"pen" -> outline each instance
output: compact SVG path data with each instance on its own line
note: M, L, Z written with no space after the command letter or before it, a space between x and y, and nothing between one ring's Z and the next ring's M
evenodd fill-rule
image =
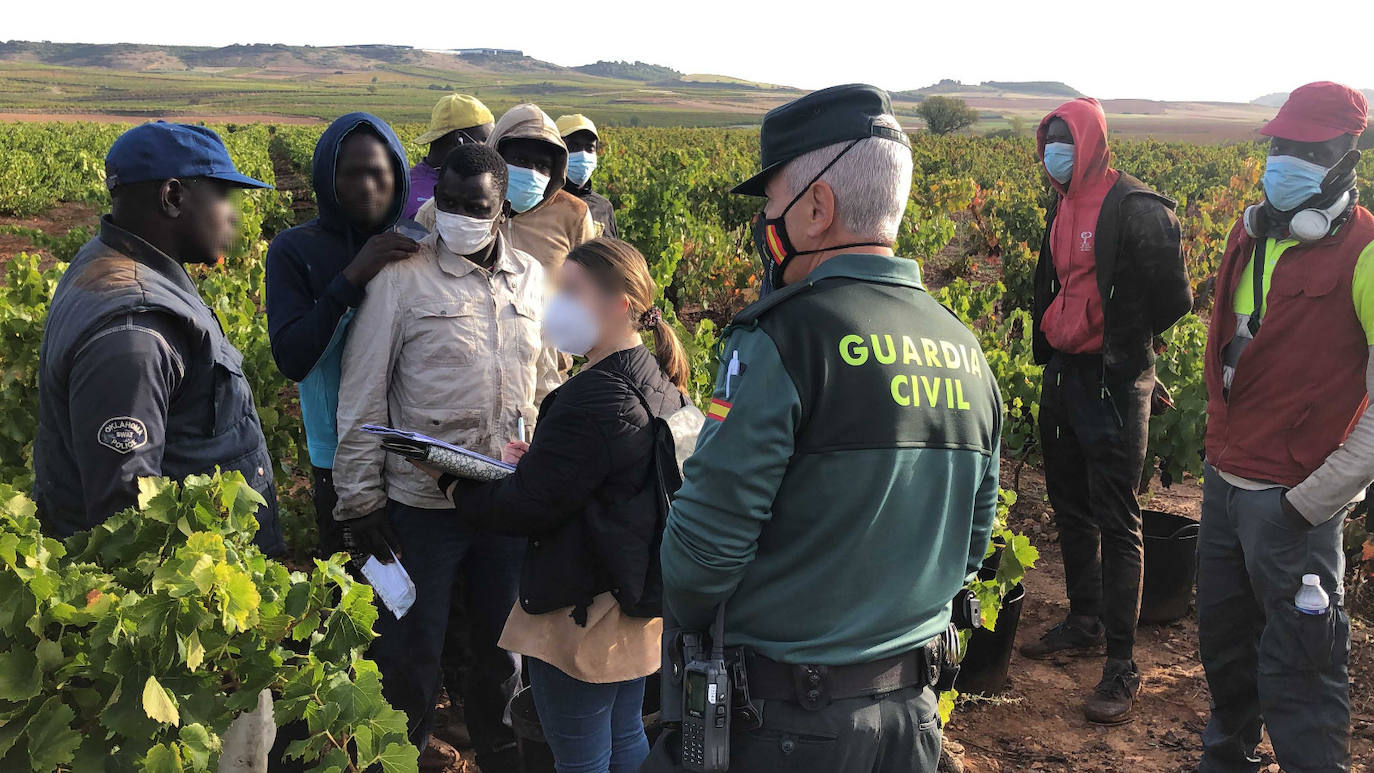
M517 419L517 435L520 442L527 442L526 435L526 428L525 421L523 416L519 416Z

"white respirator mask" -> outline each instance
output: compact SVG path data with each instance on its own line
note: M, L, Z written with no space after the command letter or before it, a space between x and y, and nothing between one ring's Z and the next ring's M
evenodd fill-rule
M495 237L495 218L482 219L435 209L435 229L447 247L457 255L465 256L473 254L485 248Z
M572 356L584 356L596 343L600 334L599 323L591 311L586 305L569 296L559 293L549 302L545 310L543 325L544 334L549 343L559 351Z

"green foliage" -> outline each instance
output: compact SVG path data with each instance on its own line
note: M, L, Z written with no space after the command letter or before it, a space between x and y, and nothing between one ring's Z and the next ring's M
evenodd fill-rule
M416 770L416 750L407 743L405 717L384 702L375 665L363 658L376 617L369 587L351 580L339 557L315 562L311 572L290 571L265 557L252 543L261 497L237 474L190 477L180 484L162 479L142 479L138 506L62 543L41 534L31 501L0 483L0 767L5 770L204 771L216 769L223 734L238 714L255 706L258 691L269 688L276 696L276 724L305 719L310 733L287 752L323 770L358 772L375 763L389 771Z
M0 482L10 481L26 490L32 480L28 469L37 422L37 404L38 358L49 300L65 265L43 270L38 255L21 253L11 259L6 270L6 283L0 290Z
M1166 351L1156 359L1156 377L1171 390L1174 409L1151 419L1147 460L1158 458L1162 482L1167 486L1183 477L1185 472L1200 478L1203 464L1203 430L1206 426L1207 392L1204 375L1207 328L1206 321L1190 313L1165 334Z
M938 135L950 134L973 125L978 119L978 112L960 98L936 95L927 97L918 105L917 112L931 133Z
M1022 309L1014 309L1005 315L998 311L1006 291L1000 283L975 286L965 279L958 279L935 293L934 297L953 312L974 331L989 366L995 376L1004 405L1002 440L1004 454L1017 454L1028 450L1034 441L1038 406L1041 368L1034 363L1032 349L1032 326L1029 313Z

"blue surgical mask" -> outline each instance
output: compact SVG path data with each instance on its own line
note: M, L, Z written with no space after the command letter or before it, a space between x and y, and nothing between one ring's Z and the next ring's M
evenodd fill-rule
M1043 152L1044 165L1051 177L1063 185L1069 183L1073 171L1075 146L1071 143L1055 142L1046 145Z
M580 151L569 154L567 177L577 186L585 185L590 178L597 165L597 157L596 153L585 151Z
M1267 201L1279 211L1286 212L1293 210L1321 192L1323 182L1329 171L1326 167L1292 156L1268 156L1262 181Z
M532 209L542 201L550 181L550 177L528 168L507 164L508 174L507 198L515 212L522 213Z

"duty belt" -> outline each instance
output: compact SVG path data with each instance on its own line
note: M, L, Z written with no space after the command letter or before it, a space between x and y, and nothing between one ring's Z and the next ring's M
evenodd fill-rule
M877 695L909 687L923 687L935 685L939 675L939 662L929 646L923 645L912 651L873 662L840 666L796 665L779 663L752 651L745 651L744 658L750 696L756 699L789 701L811 710L818 710L837 700Z

